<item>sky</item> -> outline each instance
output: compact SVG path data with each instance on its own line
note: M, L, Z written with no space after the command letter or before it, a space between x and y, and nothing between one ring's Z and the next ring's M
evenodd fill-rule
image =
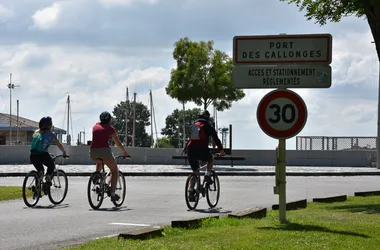
M181 104L167 95L165 89L170 79L170 71L177 66L172 56L175 42L186 36L195 41L214 40L214 48L224 51L232 57L233 37L239 35L261 35L330 33L333 38L332 63L332 87L324 89L292 89L304 99L308 110L308 117L304 128L297 136L376 136L379 66L372 34L365 19L353 17L343 18L341 22L320 26L312 20L308 21L295 5L275 0L181 0L65 0L59 1L37 0L0 0L0 83L0 112L9 113L10 105L9 74L12 73L12 83L21 86L12 89L12 114L17 114L16 100L19 100L19 116L38 121L42 116L51 115L55 126L66 129L67 117L67 98L70 94L71 114L70 133L75 142L80 131L85 131L85 140L91 140L91 130L100 113L105 110L112 112L115 105L126 99L126 86L131 97L137 92L137 100L149 105L149 90L152 89L157 135L161 137L161 130L165 125L165 119L175 108L182 108ZM274 149L279 142L264 133L259 126L256 119L257 106L262 97L274 89L245 89L245 98L233 104L229 110L218 112L218 127L233 125L232 141L234 149ZM296 137L287 140L287 149L296 149ZM195 108L195 103L187 103L186 108Z

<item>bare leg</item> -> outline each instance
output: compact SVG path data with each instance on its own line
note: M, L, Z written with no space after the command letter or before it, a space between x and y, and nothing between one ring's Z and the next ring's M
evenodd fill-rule
M117 183L118 175L118 169L117 164L115 160L111 160L109 161L105 161L105 163L109 168L111 172L112 176L111 177L111 195L114 195Z
M211 172L212 169L214 164L214 158L212 157L210 157L207 164L207 172Z
M101 160L97 160L96 163L96 170L97 172L101 172L102 170L102 161Z

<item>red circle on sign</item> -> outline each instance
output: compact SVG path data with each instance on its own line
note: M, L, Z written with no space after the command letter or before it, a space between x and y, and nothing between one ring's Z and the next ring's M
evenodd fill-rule
M259 125L264 132L268 135L274 138L279 139L286 139L294 136L300 132L304 126L306 122L307 116L307 108L302 98L296 93L292 91L288 90L274 90L265 95L261 100L258 106L257 111L257 120ZM266 111L270 103L274 100L280 98L285 98L291 100L296 106L298 110L298 114L297 119L293 126L286 130L277 130L270 126L266 118Z

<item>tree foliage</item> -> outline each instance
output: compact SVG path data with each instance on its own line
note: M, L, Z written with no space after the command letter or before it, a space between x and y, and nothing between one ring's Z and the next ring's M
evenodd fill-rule
M365 16L366 17L373 35L376 46L378 57L380 61L380 0L279 0L283 1L296 4L300 11L306 10L305 16L308 20L315 19L317 24L324 25L328 22L339 22L342 17L352 16L361 17Z
M158 138L158 139L155 144L155 147L158 148L173 148L173 146L170 141L170 138L168 137L161 137L163 138Z
M171 145L176 148L182 148L183 132L183 116L184 112L183 110L175 109L170 115L166 117L166 126L162 129L161 134L164 135L168 138ZM189 140L190 136L190 128L196 119L198 119L198 114L200 114L201 110L200 108L192 108L194 109L185 110L185 141ZM215 122L211 116L210 123Z
M205 41L196 42L190 41L188 37L184 37L175 43L175 48L173 52L173 57L177 62L177 68L171 70L171 78L165 92L171 97L182 103L193 102L199 106L202 106L205 110L211 104L215 105L218 111L222 111L230 108L233 102L241 99L246 95L241 89L235 89L232 85L232 67L233 69L232 59L225 53L219 50L214 50L212 41L205 42Z
M128 111L128 146L132 146L133 124L133 103L126 101L122 101L114 107L113 114L113 125L117 131L120 141L125 145L125 118L126 108ZM146 133L146 129L145 127L150 125L150 112L147 107L147 106L140 102L136 102L136 122L135 127L136 131L135 136L135 147L149 147L154 143L151 137Z

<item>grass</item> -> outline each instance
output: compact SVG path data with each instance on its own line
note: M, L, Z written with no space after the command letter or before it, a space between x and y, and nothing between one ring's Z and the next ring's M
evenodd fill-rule
M16 186L0 186L0 201L11 200L18 199L22 198L22 187Z
M368 197L348 197L346 202L327 203L308 203L308 208L286 212L287 223L279 224L279 211L268 210L267 217L260 219L243 219L223 217L219 219L205 219L201 228L193 229L179 229L165 226L162 237L145 240L127 240L114 238L104 238L64 249L78 250L99 249L226 249L353 249L380 249L380 198L375 196Z

